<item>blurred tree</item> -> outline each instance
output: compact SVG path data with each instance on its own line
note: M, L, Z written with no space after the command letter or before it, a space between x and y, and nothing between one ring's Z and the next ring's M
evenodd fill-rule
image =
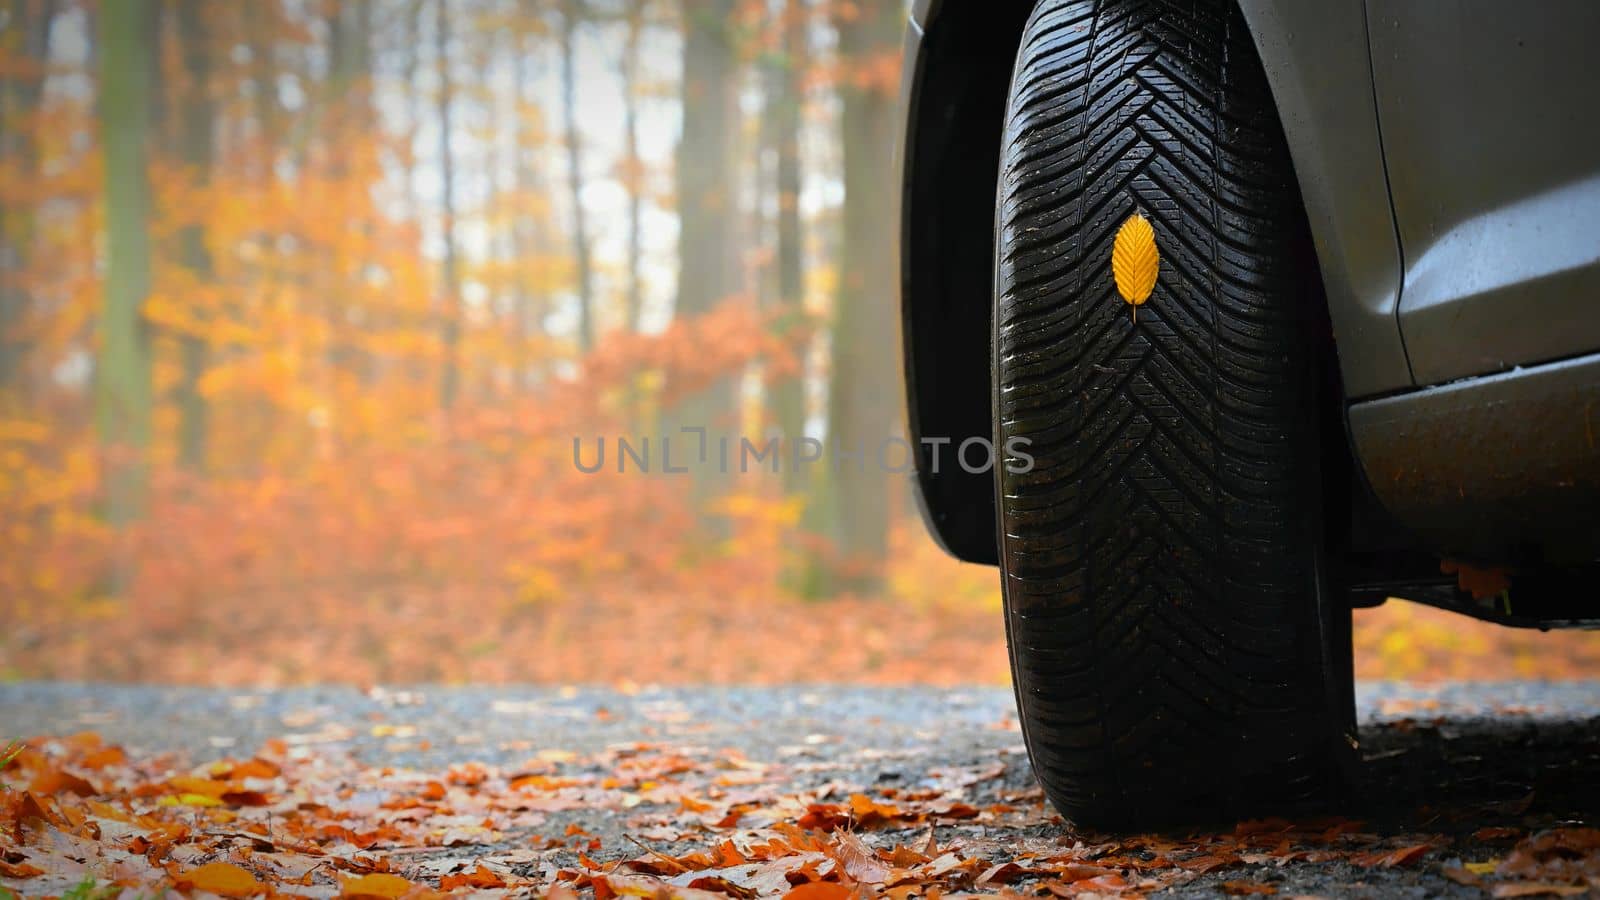
M216 40L207 27L204 0L179 0L176 10L181 60L185 76L180 107L180 142L182 157L193 183L202 188L210 184L215 156L215 104L211 98L213 83L212 48ZM206 463L207 400L199 387L207 366L208 345L203 334L186 333L180 337L181 373L178 389L179 423L179 459L186 468L202 472ZM201 293L209 286L213 270L203 220L185 226L180 236L182 263L192 276L192 287Z
M242 3L241 10L245 20L245 36L248 43L251 96L261 149L259 174L264 178L271 176L274 142L278 141L283 133L283 109L278 84L278 62L274 53L274 40L280 26L275 3L270 2Z
M780 322L790 328L800 327L804 318L804 237L800 204L802 181L800 135L804 102L804 75L808 60L809 8L806 0L785 0L779 18L780 49L768 74L768 97L776 159L777 226L776 231L777 297L782 313ZM779 379L768 390L774 419L787 442L803 435L805 412L803 377L799 375ZM803 470L792 464L784 468L786 489L793 491L801 487ZM804 354L801 358L803 375Z
M439 82L436 104L438 135L439 175L441 182L441 227L443 254L441 278L443 299L440 310L440 340L444 357L440 386L440 406L448 411L456 402L460 381L460 344L462 321L460 265L456 232L456 183L453 124L454 84L451 53L451 25L448 0L435 0L434 39Z
M0 75L0 160L16 165L17 187L33 183L39 162L38 125L34 120L39 109L47 75L46 65L52 31L60 5L58 0L5 0L0 10L8 26L0 30L0 54L17 62ZM9 388L12 401L33 393L32 386L26 383L25 347L16 336L16 329L27 313L30 301L23 274L28 266L33 241L36 204L0 194L0 392Z
M423 20L427 0L405 0L402 20L403 34L400 52L402 57L400 90L405 99L406 143L408 150L406 156L405 187L410 217L414 220L421 220L423 206L420 187L418 183L421 167L415 164L416 144L422 129L423 117L423 93L418 86L423 38Z
M144 510L152 416L152 379L150 341L143 310L151 285L150 199L147 147L150 117L152 28L157 10L150 0L121 0L98 9L99 91L98 115L104 156L105 242L104 304L100 318L99 353L96 362L96 408L99 437L109 453L104 482L104 516L114 525L124 525L138 518ZM125 565L112 575L111 590L120 590L129 575Z
M738 57L733 26L734 0L683 0L683 70L681 86L682 124L676 159L677 200L680 228L678 242L678 276L675 315L682 320L707 313L738 292L739 259L736 146L738 113ZM679 403L669 435L681 427L709 429L711 441L735 413L732 378L725 378ZM677 435L675 466L705 450L705 457L693 466L694 494L701 506L718 490L715 447L699 447L692 436Z
M325 10L329 36L329 63L328 80L330 96L357 107L359 116L367 113L364 90L351 99L352 90L370 78L372 63L373 0L335 0Z
M644 170L639 148L639 123L641 44L645 22L645 0L625 0L623 17L625 29L618 68L621 81L624 109L623 134L623 157L620 163L620 177L628 193L627 281L625 296L625 328L635 331L639 330L643 301L643 238Z
M899 435L894 306L894 260L885 250L895 226L889 214L890 173L894 134L893 96L897 80L900 38L905 21L899 3L835 3L832 10L839 36L841 120L845 193L838 290L832 336L832 366L829 393L829 440L835 447L862 455L840 466L826 479L831 533L840 551L855 561L847 585L862 590L875 590L888 549L889 513L888 476L878 452L888 438Z
M517 269L515 295L515 327L519 348L516 363L519 386L530 387L539 380L542 366L533 348L543 333L548 301L545 286L532 272L534 261L548 251L548 237L542 209L545 188L538 163L538 152L544 139L535 93L535 79L530 68L536 52L532 46L535 35L520 33L513 47L513 99L516 110L512 139L515 151L514 212L510 230ZM524 24L538 21L537 5L541 0L520 0Z
M587 9L583 0L561 0L559 35L561 69L562 115L567 163L567 179L571 216L570 231L577 279L579 351L585 354L592 350L595 342L593 269L592 254L583 200L584 174L583 144L577 120L576 31Z

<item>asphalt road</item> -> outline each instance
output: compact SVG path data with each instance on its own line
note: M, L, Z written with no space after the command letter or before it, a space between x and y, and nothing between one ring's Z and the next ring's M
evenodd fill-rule
M431 688L387 691L334 688L246 691L25 683L0 686L0 738L93 730L137 753L175 752L194 761L247 754L271 737L371 766L435 768L471 761L507 767L540 751L568 751L579 757L634 743L738 750L751 760L770 763L784 790L807 794L831 784L915 786L934 769L1004 764L1004 775L974 789L996 798L1023 792L1032 784L1008 690L992 688L956 690L835 687L654 689L626 692L588 688ZM1363 830L1381 835L1440 834L1453 838L1448 853L1477 860L1507 849L1471 837L1487 827L1527 829L1576 824L1600 825L1600 681L1557 684L1513 683L1447 685L1431 688L1379 683L1359 686L1362 764L1360 783L1339 812L1363 820ZM1371 869L1338 862L1274 864L1244 875L1273 884L1280 895L1363 896L1484 896L1441 875L1451 857L1437 855L1416 868ZM617 854L634 853L620 820L608 812L578 810L551 819L550 830L578 821ZM1224 875L1206 876L1167 895L1212 896ZM1031 838L1064 826L1041 824Z

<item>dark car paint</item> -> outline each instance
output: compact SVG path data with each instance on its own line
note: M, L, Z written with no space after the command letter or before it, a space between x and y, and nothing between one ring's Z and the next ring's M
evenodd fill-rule
M1399 322L1417 384L1431 385L1600 350L1600 119L1589 113L1600 90L1592 47L1600 29L1600 4L1590 0L1546 0L1530 5L1491 0L1434 0L1428 4L1372 0L1370 25L1373 74L1396 218L1407 264Z

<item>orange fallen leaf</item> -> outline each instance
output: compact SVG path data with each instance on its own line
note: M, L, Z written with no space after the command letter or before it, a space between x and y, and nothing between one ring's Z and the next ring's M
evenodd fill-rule
M486 868L480 863L473 872L447 875L440 879L440 889L446 891L464 887L492 889L506 887L506 882L499 874Z
M1082 864L1068 864L1057 873L1062 881L1069 883L1094 879L1105 876L1117 874L1116 870L1101 866Z
M232 806L264 806L269 804L270 798L258 791L230 790L219 797L221 801Z
M849 796L850 811L859 827L870 827L892 821L902 816L902 810L892 805L877 803L865 794L856 793Z
M176 886L181 890L198 890L226 897L249 897L267 891L267 886L257 880L253 874L239 866L224 862L213 862L198 867L174 878Z
M55 802L49 796L39 797L31 791L24 791L19 793L0 794L0 815L11 822L14 829L19 829L23 824L33 820L40 820L52 825L65 826L67 821L58 813Z
M709 812L715 808L713 804L698 800L688 795L685 795L679 798L680 805L686 812L697 813Z
M983 872L975 881L975 885L981 886L989 884L1009 884L1026 875L1035 874L1038 870L1032 869L1013 861L1009 861L995 864Z
M1204 855L1183 860L1176 861L1175 865L1185 870L1203 874L1221 868L1236 865L1240 862L1240 858L1230 853L1226 855Z
M850 815L838 804L814 803L808 805L806 814L797 821L800 829L830 832L849 824Z
M405 896L416 887L414 883L400 876L382 873L375 873L344 881L340 897L346 898L358 898L364 900L392 900Z
M747 863L748 859L733 842L724 840L716 849L716 866L721 867L730 867Z
M1236 896L1249 895L1273 895L1277 893L1276 887L1269 884L1235 880L1222 882L1218 888L1225 894Z
M95 731L82 731L60 739L61 743L80 752L90 752L102 746L104 739Z
M166 783L174 794L193 794L207 796L220 799L232 786L229 782L225 781L193 776L175 776L168 779Z
M1390 851L1376 851L1360 855L1352 861L1361 866L1388 868L1406 865L1420 858L1431 850L1431 846L1427 844L1420 844L1400 848Z
M1119 874L1111 873L1084 880L1074 881L1053 881L1044 886L1050 893L1064 897L1076 897L1087 891L1102 891L1112 893L1119 893L1126 889L1128 884Z
M854 894L851 890L836 882L823 882L819 881L802 884L791 889L784 896L784 900L847 900Z
M35 776L28 788L31 793L42 795L50 795L68 792L87 797L95 794L96 790L88 781L54 767L50 767L42 770Z
M0 858L0 876L11 878L28 878L44 874L44 870L27 863L9 863Z
M84 757L80 762L83 767L96 770L115 765L120 765L126 761L126 755L122 748L117 746L107 746Z
M229 773L231 779L259 778L264 779L276 778L282 770L277 765L260 757L256 757L243 762L234 764Z
M741 900L749 900L758 896L758 892L752 889L743 887L720 876L710 875L706 875L693 878L686 886L691 891L699 891L712 892Z

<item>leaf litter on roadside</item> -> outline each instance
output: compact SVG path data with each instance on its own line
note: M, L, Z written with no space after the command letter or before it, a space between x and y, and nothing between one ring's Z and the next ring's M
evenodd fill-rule
M784 765L750 760L735 752L630 743L588 756L547 750L517 767L459 764L439 773L366 766L322 748L271 740L251 757L186 767L170 757L140 758L91 734L29 740L16 751L0 791L0 896L137 896L165 890L193 896L420 898L456 894L570 897L837 900L848 897L925 898L968 895L1137 897L1206 877L1211 891L1233 896L1275 894L1272 873L1289 864L1342 864L1368 869L1437 866L1444 876L1499 897L1574 896L1600 887L1600 830L1568 826L1533 833L1497 826L1465 837L1476 847L1489 840L1507 849L1489 861L1451 858L1456 839L1436 834L1375 835L1348 818L1252 821L1209 833L1107 837L1075 831L1053 814L1036 788L976 790L1006 774L1004 758L959 769L934 769L907 786L870 789L837 781L798 791Z

